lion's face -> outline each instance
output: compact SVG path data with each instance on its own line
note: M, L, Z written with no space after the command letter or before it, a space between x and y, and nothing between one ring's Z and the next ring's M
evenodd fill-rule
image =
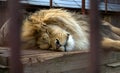
M61 36L59 34L61 33L55 35L58 35L51 40L52 48L53 50L62 51L66 51L64 52L68 51L71 51L74 47L74 41L71 35L69 34L65 34Z
M65 47L67 46L67 40L68 42L67 37L70 37L66 35L68 34L59 33L55 33L57 34L52 34L54 35L51 39L51 44L52 48L50 49L61 51L65 51Z
M48 25L49 29L48 30L49 33L50 39L51 48L49 49L60 51L71 51L74 47L74 41L71 35L69 34L71 33L69 33L65 30L57 26L52 25L52 26L49 27Z

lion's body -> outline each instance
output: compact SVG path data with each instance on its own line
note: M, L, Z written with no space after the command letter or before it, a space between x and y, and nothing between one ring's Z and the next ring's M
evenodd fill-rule
M35 46L36 46L42 49L49 49L49 48L54 50L58 49L62 51L67 50L65 51L81 50L85 50L89 49L89 25L87 21L86 19L85 21L84 17L80 17L81 16L75 17L76 15L73 13L67 12L66 10L58 9L50 9L48 10L44 10L38 11L34 13L25 20L23 25L22 32L22 40L27 46L25 48L30 48L30 46L28 45ZM119 34L118 36L120 30L119 29L119 28L113 28L110 32L114 31L115 33L117 31L116 37L117 41L109 37L113 37L114 39L114 36L108 35L110 36L106 36L105 32L106 28L104 27L103 28L101 32L104 38L103 39L101 42L102 42L102 47L105 48L115 48L116 50L116 47L112 46L105 46L109 44L110 45L114 43L115 43L115 46L117 46L117 49L120 49L120 43ZM108 29L109 28L114 26L108 25L110 24L106 25L106 24L104 21L102 26L103 26L107 26ZM55 46L60 45L58 48ZM112 43L107 43L107 42L111 42ZM84 18L82 19L80 18ZM115 31L113 30L115 29ZM22 46L24 47L24 45Z

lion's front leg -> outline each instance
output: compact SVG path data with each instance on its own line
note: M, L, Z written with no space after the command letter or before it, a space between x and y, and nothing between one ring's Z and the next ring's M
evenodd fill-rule
M119 35L120 37L120 28L112 25L112 24L109 23L105 21L101 21L103 22L102 26L103 25L109 26L112 31L113 32Z
M108 38L103 38L101 43L102 45L102 49L103 47L106 51L107 50L120 51L120 40L115 40Z

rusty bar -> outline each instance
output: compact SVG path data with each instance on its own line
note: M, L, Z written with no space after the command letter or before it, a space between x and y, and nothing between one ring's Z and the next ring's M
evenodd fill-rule
M90 62L89 71L88 69L89 73L100 73L100 66L99 68L100 61L99 56L100 58L99 54L100 55L99 51L100 53L100 47L101 49L100 44L100 37L101 39L99 30L100 28L100 22L99 18L100 20L99 16L100 18L98 9L99 7L98 8L99 4L99 0L90 0Z
M82 0L82 14L85 14L86 13L85 8L85 0Z
M105 4L105 13L107 13L107 9L108 5L107 2L108 4L108 0L104 0Z
M3 23L3 7L1 2L0 7L0 18L1 16L0 20L1 24L0 22L0 29Z
M21 55L20 48L20 43L21 45L20 40L20 32L22 21L22 15L20 11L22 11L21 8L20 4L19 3L20 0L8 0L9 15L10 20L9 25L9 38L8 36L9 40L9 45L11 49L10 50L10 73L23 73L22 62L21 64L20 58L21 60L20 53Z
M4 24L5 20L5 14L6 8L5 7L5 3L6 2L2 1L0 3L0 29L3 24Z
M54 7L53 6L53 0L50 0L50 8Z

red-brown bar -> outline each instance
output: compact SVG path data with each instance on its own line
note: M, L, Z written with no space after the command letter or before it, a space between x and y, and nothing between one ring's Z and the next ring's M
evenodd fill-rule
M82 14L85 14L86 13L85 8L85 0L82 0Z
M90 60L89 73L100 73L100 68L99 63L100 65L100 58L99 60L100 56L99 57L100 53L100 47L101 49L100 44L100 37L101 39L99 30L100 28L100 18L98 17L100 17L98 9L99 7L99 1L97 0L90 0Z
M50 8L54 7L53 6L53 0L50 0Z
M109 0L104 0L105 2L105 13L107 13L107 9L108 3L107 5L108 1Z
M23 73L22 62L21 64L20 58L21 60L20 54L21 56L20 45L21 45L20 41L21 43L20 38L20 32L22 21L22 16L21 11L22 13L21 7L19 1L20 0L8 0L8 4L9 16L10 20L9 27L9 45L11 49L10 50L10 66L9 64L10 68L10 73Z

